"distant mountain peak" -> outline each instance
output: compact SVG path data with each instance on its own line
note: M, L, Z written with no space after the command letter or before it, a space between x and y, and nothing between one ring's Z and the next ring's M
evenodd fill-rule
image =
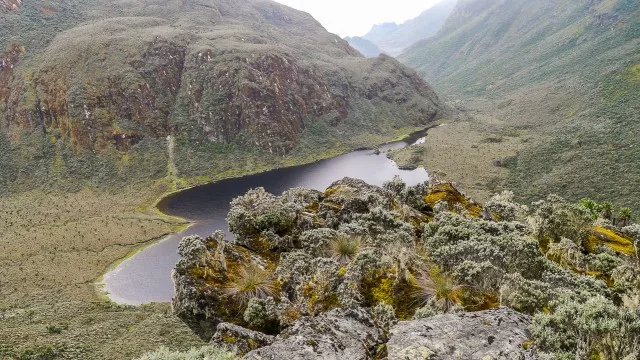
M400 24L394 22L390 22L374 25L370 31L363 38L375 44L383 52L396 56L403 52L406 48L419 41L435 35L442 28L450 14L454 10L457 0L445 0L426 10L417 17Z

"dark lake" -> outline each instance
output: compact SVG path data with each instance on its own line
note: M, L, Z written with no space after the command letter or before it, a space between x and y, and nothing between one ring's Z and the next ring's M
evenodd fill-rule
M172 195L162 200L157 206L163 213L184 218L192 222L192 226L182 232L170 236L146 248L129 258L103 276L103 289L112 301L122 304L138 305L151 302L170 302L174 293L171 271L178 260L177 247L180 240L185 236L194 235L207 236L216 230L224 230L229 236L226 218L231 200L236 197L242 195L252 188L261 187L274 194L279 194L293 187L302 187L323 190L336 181L346 177L360 178L373 185L381 185L398 174L411 186L425 181L429 178L426 170L420 168L412 171L400 170L395 163L387 158L385 151L406 147L417 142L424 142L424 132L420 132L403 141L380 146L382 153L378 154L372 150L361 150L311 164L281 169L244 177L225 180L189 189Z

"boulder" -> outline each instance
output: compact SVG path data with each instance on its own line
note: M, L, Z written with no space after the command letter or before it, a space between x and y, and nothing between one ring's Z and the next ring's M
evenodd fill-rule
M227 296L226 291L233 282L243 277L243 271L254 268L262 269L266 273L271 273L275 267L271 261L258 255L243 247L225 241L222 233L218 232L206 239L197 238L203 251L193 255L196 259L188 259L183 256L172 273L175 290L175 295L172 302L173 313L180 318L197 334L204 340L210 340L217 329L218 324L225 322L240 324L244 324L243 316L243 303L232 296ZM190 238L184 238L181 243L181 247L188 242Z
M390 330L390 336L387 346L389 360L412 360L423 359L438 360L442 359L453 360L469 360L473 359L482 360L505 360L528 359L534 358L524 349L531 336L527 330L532 318L505 307L486 311L467 313L446 314L417 320L400 322Z
M245 354L253 350L266 346L271 345L275 340L274 336L267 335L262 333L244 328L240 326L229 323L219 323L216 332L210 342L215 345L234 347L239 355Z
M308 359L316 359L339 360L343 359L358 360L373 359L380 352L386 339L384 331L375 324L369 311L361 309L346 309L334 310L315 317L304 317L297 321L290 327L277 336L276 341L271 345L252 351L246 355L244 359L258 360L285 359L289 360Z

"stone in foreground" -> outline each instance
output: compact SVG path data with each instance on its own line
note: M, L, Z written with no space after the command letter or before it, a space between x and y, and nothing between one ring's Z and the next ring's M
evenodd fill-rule
M217 330L211 341L212 344L222 346L227 346L235 349L238 354L244 354L261 347L271 345L275 339L275 337L251 330L229 323L221 323L217 325Z
M530 358L522 345L531 338L527 328L531 321L530 317L519 313L511 309L503 308L479 312L440 315L418 320L401 322L391 329L390 337L387 347L389 360L416 360L420 359L441 360L468 360L472 359L483 360L513 360Z
M334 310L316 317L306 317L299 320L279 335L272 345L253 351L246 355L244 359L257 360L273 360L280 359L295 360L314 359L339 360L343 359L356 360L372 359L385 342L385 336L383 330L376 326L368 311L363 309L350 309L348 310Z

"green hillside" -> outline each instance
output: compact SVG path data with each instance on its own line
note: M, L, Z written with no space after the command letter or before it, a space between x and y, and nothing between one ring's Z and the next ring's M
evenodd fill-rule
M637 136L640 126L640 0L565 1L561 0L526 1L522 0L503 1L469 0L461 1L438 36L414 45L399 57L401 61L415 68L441 93L453 101L463 101L471 109L497 120L485 126L506 138L520 138L519 155L501 161L512 171L506 179L500 179L503 186L513 188L526 199L538 198L549 192L563 193L575 200L587 196L608 198L640 209L640 191L635 184L640 176L640 149L637 145ZM474 101L479 99L489 102L479 106Z
M440 114L437 96L421 78L392 58L365 59L345 41L327 31L308 14L268 1L171 1L145 0L133 2L124 1L62 1L26 2L2 9L0 36L0 120L0 147L7 155L0 161L9 171L0 176L0 190L14 192L32 188L34 178L42 179L37 185L74 190L87 185L117 188L123 184L142 183L167 177L196 183L317 160L359 147L377 145L430 122Z

